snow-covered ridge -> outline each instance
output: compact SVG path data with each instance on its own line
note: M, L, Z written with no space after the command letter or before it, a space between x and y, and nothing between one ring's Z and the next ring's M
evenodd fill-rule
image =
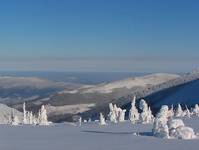
M130 88L137 87L144 87L153 86L169 81L181 77L178 75L174 74L158 73L159 74L154 74L148 75L141 77L128 78L128 79L121 80L106 84L98 85L94 87L92 87L82 92L85 93L91 93L95 92L102 93L109 93L113 92L114 89L123 88L132 89Z

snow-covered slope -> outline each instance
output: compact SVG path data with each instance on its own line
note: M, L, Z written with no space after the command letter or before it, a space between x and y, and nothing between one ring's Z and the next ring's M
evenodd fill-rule
M4 124L8 123L9 119L9 117L10 117L12 112L12 108L9 107L3 104L0 104L0 124ZM15 116L16 114L21 121L22 118L22 113L16 110L14 110Z
M154 86L177 78L181 76L174 74L158 73L160 74L154 74L148 75L141 77L128 78L128 79L121 80L106 84L100 85L98 85L94 87L92 87L82 92L87 93L97 92L100 93L110 93L114 91L114 89L125 88L130 89L136 87L143 87Z
M183 105L192 106L195 104L199 103L199 92L198 94L199 88L199 80L194 80L194 81L189 83L170 88L157 93L152 95L147 98L149 101L153 101L153 106L154 108L158 108L162 105L166 104L167 105L176 105L179 103Z

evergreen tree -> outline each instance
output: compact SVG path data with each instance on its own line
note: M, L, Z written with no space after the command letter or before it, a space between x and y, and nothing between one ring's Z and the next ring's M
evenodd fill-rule
M139 113L135 105L136 102L136 98L135 95L131 103L131 108L129 112L129 120L133 123L134 123L139 120Z
M44 105L42 105L40 110L39 111L38 122L39 120L38 124L39 122L39 125L49 125L48 119L47 116L47 112Z
M105 119L102 113L100 113L100 120L99 118L100 125L106 125Z

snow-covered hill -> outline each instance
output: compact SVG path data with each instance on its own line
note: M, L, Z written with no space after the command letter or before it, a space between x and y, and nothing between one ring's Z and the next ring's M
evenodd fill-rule
M13 109L3 104L0 104L0 124L4 124L8 123L10 117L11 117L12 110ZM22 119L22 113L16 110L14 110L15 115L17 115L17 116L21 121Z
M195 104L199 104L199 92L198 94L199 88L199 79L193 81L188 83L182 84L175 86L172 87L161 91L153 94L147 97L147 100L152 103L151 104L153 108L157 108L157 109L162 105L166 104L167 105L174 105L174 106L178 104L179 103L183 105L183 106L187 105L189 107L193 106Z
M82 91L85 93L90 93L94 92L103 93L110 93L114 91L116 89L125 88L130 89L136 87L141 87L146 88L150 86L154 86L165 82L181 77L178 75L174 74L158 73L159 74L154 74L148 75L141 77L128 78L128 79L121 80L106 84L100 85L95 86L87 89L88 90Z

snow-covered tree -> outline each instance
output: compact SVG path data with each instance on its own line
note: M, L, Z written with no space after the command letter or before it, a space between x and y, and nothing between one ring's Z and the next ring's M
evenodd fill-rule
M148 113L149 117L148 115L149 120L148 118L149 122L149 123L153 123L154 119L154 116L153 115L150 107L148 107Z
M44 105L42 105L40 110L39 111L38 120L38 124L41 125L49 125L49 124L47 116L47 112Z
M78 120L79 126L83 125L82 124L82 117L80 116Z
M183 116L183 112L182 108L180 104L178 104L178 105L175 112L175 117L182 117Z
M116 118L117 121L119 117L119 113L122 109L117 107L116 103L115 105L114 103L113 107Z
M23 124L27 124L27 116L26 105L24 101L23 106Z
M145 102L146 101L142 99L140 102L140 105L139 106L142 111L140 115L140 121L143 123L152 123L153 121L153 117L152 113L150 109L151 108L147 106L149 105Z
M159 112L156 116L155 121L154 119L153 132L154 136L162 138L169 138L169 129L167 124L168 120L169 112L168 106L164 105L163 105L160 110Z
M37 125L38 123L38 119L34 114L33 117L32 122L33 120L32 124L34 125Z
M27 115L27 123L29 124L33 124L33 116L32 112L29 112L28 110Z
M15 114L14 109L12 109L11 116L10 118L12 119L10 121L11 125L18 125L20 123L18 118Z
M116 123L119 121L120 122L126 121L125 120L125 114L126 110L125 109L123 110L120 108L116 106L118 105L114 104L114 106L111 102L109 105L109 107L110 111L108 116L109 116L110 121Z
M123 110L120 108L116 106L118 105L114 104L114 106L111 102L109 105L109 109L110 111L108 117L109 115L109 120L112 122L117 123L119 120L119 122L123 122L125 119L125 114L126 110Z
M109 115L109 119L111 122L115 122L116 123L117 122L117 118L115 108L111 102L109 105L109 109L110 111L108 117Z
M124 109L123 111L122 108L119 112L118 121L120 122L124 122L125 120L125 114L126 110Z
M129 120L133 123L134 123L139 120L139 113L135 105L136 103L136 98L135 95L131 103L131 109L129 111Z
M100 125L106 125L105 119L102 113L100 113L100 117L99 122Z
M172 105L168 112L168 117L171 118L174 116L174 109L173 105Z
M41 119L40 113L38 118L34 117L36 116L33 117L33 113L26 110L26 105L24 101L23 106L23 124L31 124L29 125L34 124L36 125L37 124L37 120L40 119Z
M186 108L183 113L184 113L183 116L185 116L189 118L191 117L191 115L190 111L186 105Z
M196 104L192 112L194 113L192 114L199 117L199 105L197 104Z

